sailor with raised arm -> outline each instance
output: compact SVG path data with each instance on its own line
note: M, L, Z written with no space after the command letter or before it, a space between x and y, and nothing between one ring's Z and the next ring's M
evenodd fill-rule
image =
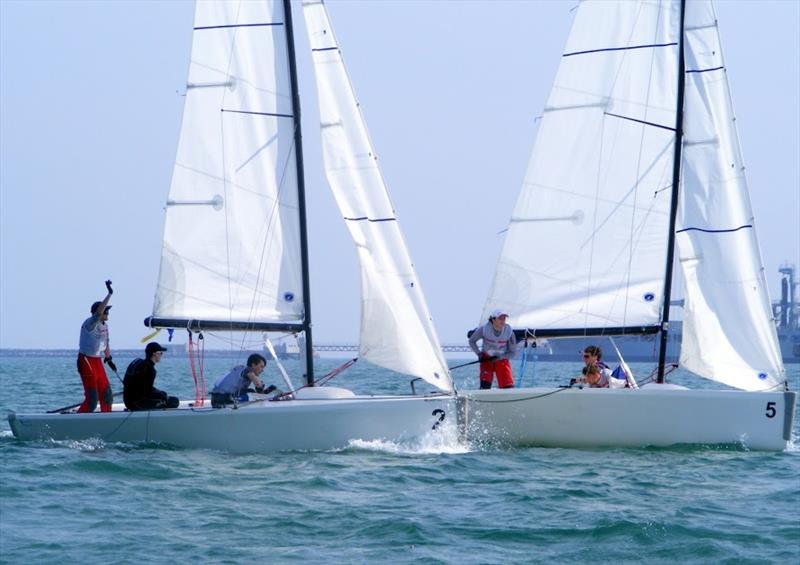
M102 412L110 412L112 408L112 394L107 376L103 366L103 359L116 372L116 368L112 360L107 323L110 307L109 302L113 292L111 280L106 280L105 285L108 292L103 301L94 302L90 308L91 316L82 323L80 331L79 350L77 361L77 367L84 389L85 397L83 402L78 409L79 413L93 412L96 408L99 401Z

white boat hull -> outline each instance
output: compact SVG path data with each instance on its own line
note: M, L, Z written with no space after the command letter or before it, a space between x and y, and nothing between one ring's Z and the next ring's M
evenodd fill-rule
M761 392L694 390L653 385L638 390L624 389L533 388L468 391L459 393L458 421L461 437L470 442L515 446L576 447L621 447L666 446L681 444L740 444L750 449L763 450L784 450L790 441L796 401L796 392Z
M129 412L120 404L115 404L112 412L83 414L8 414L13 435L22 440L52 439L57 440L81 440L98 438L106 442L155 442L179 447L212 449L243 453L265 453L289 450L326 450L346 447L353 440L371 441L375 440L406 441L424 437L442 417L433 410L443 410L446 415L454 414L454 397L351 397L335 398L253 402L241 405L237 408L192 408L185 401L178 409Z

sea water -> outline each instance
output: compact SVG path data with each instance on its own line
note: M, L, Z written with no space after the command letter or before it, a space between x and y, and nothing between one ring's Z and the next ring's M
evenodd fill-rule
M778 453L752 452L743 447L719 446L624 449L504 449L461 445L450 432L407 444L356 441L341 450L240 456L209 450L178 449L163 445L105 443L99 440L20 442L13 438L4 415L9 411L41 411L79 402L83 396L73 354L48 352L13 356L7 352L0 359L0 534L1 563L252 563L256 562L415 563L720 563L800 563L800 454L797 418L790 448ZM408 393L410 379L358 363L331 383L365 393ZM158 368L157 386L185 398L194 396L194 383L186 358L167 353ZM527 363L525 385L564 384L581 369L579 363ZM208 385L239 359L208 357L203 371ZM459 388L475 388L478 372L474 366L454 371ZM788 365L791 389L798 390L800 365ZM319 359L318 375L338 366L343 360ZM274 366L270 362L265 380L285 389ZM118 352L114 356L121 373L134 356ZM691 383L691 376L678 372L671 375L676 382ZM637 375L647 374L649 366L632 365ZM114 391L122 388L113 373L108 372ZM281 430L257 429L252 433L275 434Z

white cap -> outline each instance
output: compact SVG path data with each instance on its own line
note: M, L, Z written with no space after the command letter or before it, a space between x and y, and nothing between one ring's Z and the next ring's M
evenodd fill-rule
M491 312L490 317L491 318L498 318L502 316L506 316L508 317L509 315L505 309L496 309Z

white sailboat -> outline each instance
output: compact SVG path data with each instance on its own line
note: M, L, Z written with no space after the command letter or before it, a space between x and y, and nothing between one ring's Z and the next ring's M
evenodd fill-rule
M622 446L737 443L756 449L784 449L790 439L797 393L788 391L755 231L715 13L711 0L585 0L580 4L543 114L521 192L512 215L483 316L496 307L508 312L519 339L592 336L603 346L604 336L660 333L660 359L656 383L636 389L540 388L464 392L460 398L461 426L468 437L521 445L566 446ZM663 382L675 249L684 287L683 339L679 364L696 375L730 386L732 390L695 390Z
M300 117L290 1L201 0L196 3L192 51L180 138L167 205L161 262L152 315L144 323L152 328L184 328L194 332L220 330L299 333L305 340L305 386L289 400L274 401L263 395L234 407L216 409L186 400L175 410L128 412L118 403L110 413L10 414L9 419L15 437L66 439L100 438L106 441L144 441L239 452L340 448L352 440L408 440L427 434L453 407L453 386L428 309L390 201L323 2L302 2L318 87L325 168L332 189L358 251L361 273L362 308L359 357L378 366L422 378L443 392L422 396L357 396L345 388L315 387Z

